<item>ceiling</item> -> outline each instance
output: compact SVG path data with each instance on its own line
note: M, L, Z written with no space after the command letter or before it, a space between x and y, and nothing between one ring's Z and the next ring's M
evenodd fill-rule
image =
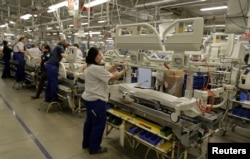
M221 10L210 12L200 12L201 8L217 6L227 5L228 0L111 0L108 6L106 5L100 5L95 7L92 13L88 17L88 11L80 12L78 17L74 22L74 17L70 15L67 7L61 7L59 14L51 13L47 13L48 6L64 1L62 0L0 0L0 25L8 23L8 28L4 27L0 29L1 36L6 32L22 34L26 31L28 32L24 33L32 35L37 34L41 37L46 38L45 33L50 32L73 32L81 29L85 30L105 28L105 29L110 28L118 24L123 24L141 22L146 22L159 21L169 19L197 17L203 16L204 18L205 25L220 24L224 24L227 10ZM33 17L28 20L24 20L20 19L20 16L28 13L38 16L37 17ZM80 4L89 1L87 0L79 0ZM99 20L105 20L105 23L98 23ZM75 23L75 27L69 27L69 25ZM10 20L15 22L15 24L9 24ZM63 27L59 28L58 27L61 22ZM88 23L88 25L79 25L82 23ZM49 31L47 27L53 27Z

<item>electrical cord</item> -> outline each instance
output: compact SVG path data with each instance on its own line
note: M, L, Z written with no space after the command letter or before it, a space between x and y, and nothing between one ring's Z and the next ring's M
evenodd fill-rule
M206 65L208 69L208 78L207 83L204 89L204 91L207 91L208 97L211 97L211 101L209 102L212 103L208 106L202 104L202 100L200 99L196 99L196 104L198 108L199 108L202 113L209 113L212 109L215 101L215 97L213 92L212 91L208 89L208 87L210 80L210 68L207 62L205 62Z

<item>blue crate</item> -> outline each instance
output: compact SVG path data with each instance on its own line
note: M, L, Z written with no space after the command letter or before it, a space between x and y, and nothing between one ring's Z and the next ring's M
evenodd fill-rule
M142 131L139 133L139 137L143 140L148 141L150 137L152 134L149 132L145 131Z
M236 107L232 109L232 114L235 115L240 115L240 108Z
M144 137L144 140L148 142L150 142L150 140L151 136L152 136L154 135L148 132Z
M128 131L129 133L134 134L138 133L141 129L140 128L136 126L133 126L129 128Z
M246 118L249 118L250 120L250 110L245 111L248 112L246 114Z
M144 139L146 137L144 137L148 132L143 130L143 132L142 130L139 134L139 138Z
M156 135L152 135L149 140L149 143L153 145L157 145L161 140L161 138L160 137Z

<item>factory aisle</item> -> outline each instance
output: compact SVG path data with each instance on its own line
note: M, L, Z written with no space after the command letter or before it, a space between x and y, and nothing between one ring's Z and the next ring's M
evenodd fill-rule
M103 138L103 146L108 146L108 153L97 155L89 155L88 151L81 149L82 131L82 125L85 113L83 113L83 118L70 112L56 112L48 113L43 109L38 111L39 104L44 99L35 100L31 100L30 96L34 94L35 90L27 89L22 89L16 90L11 88L14 81L13 79L0 79L0 153L0 159L9 159L18 158L23 159L28 158L45 159L43 158L52 159L96 159L100 158L105 159L112 159L116 158L127 159L131 158L129 150L123 148L119 146L118 131L113 131L109 138Z
M48 113L43 110L39 111L38 110L39 105L43 98L36 100L31 100L30 96L34 94L35 90L25 89L16 90L11 88L14 81L13 79L0 79L0 159L14 159L12 158L23 159L31 158L40 159L85 159L139 159L144 158L145 150L143 146L139 146L139 149L133 157L128 143L125 144L125 148L122 148L119 144L119 132L115 130L110 133L109 138L103 138L103 146L108 147L108 153L97 155L89 155L88 151L81 149L82 131L82 125L85 113L83 113L83 118L79 118L79 116L71 113L70 111L66 112L56 112ZM249 130L237 128L235 133L230 132L223 138L216 136L211 140L214 142L250 142ZM148 158L154 158L155 154L151 152Z

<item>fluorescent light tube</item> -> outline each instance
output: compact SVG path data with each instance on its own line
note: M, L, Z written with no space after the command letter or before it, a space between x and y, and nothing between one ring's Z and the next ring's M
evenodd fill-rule
M98 21L98 23L105 23L107 21L103 20L99 20L101 21Z
M50 11L51 10L55 10L62 7L67 6L68 6L68 1L64 1L50 6L48 7Z
M4 25L0 25L0 28L2 28L6 27L6 24L2 24Z
M199 9L202 11L207 11L216 10L227 9L227 6L219 6L215 7L205 8Z
M26 14L20 17L20 18L25 20L29 19L32 15L30 14Z
M94 0L89 3L85 4L84 3L84 7L88 8L102 4L106 2L109 2L111 0Z
M85 32L84 34L86 35L91 34L89 35L96 34L100 34L102 32Z
M223 24L219 25L206 25L203 27L208 28L216 27L220 28L224 28L227 27Z

